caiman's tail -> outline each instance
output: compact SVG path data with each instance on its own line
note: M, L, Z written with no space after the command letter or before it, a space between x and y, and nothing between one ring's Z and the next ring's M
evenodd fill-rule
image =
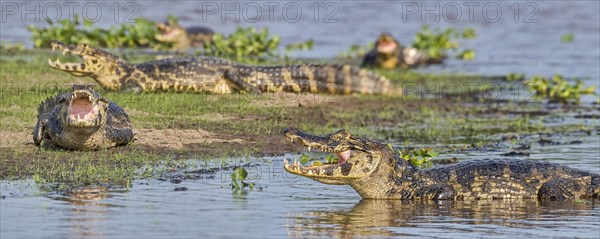
M395 89L387 78L365 69L360 68L347 65L327 65L303 64L302 65L284 66L262 66L256 67L251 71L245 72L255 72L256 82L263 92L279 90L270 88L282 87L282 91L293 92L317 92L342 95L355 94L370 94L401 95L401 90ZM239 72L243 75L244 69ZM249 74L245 77L252 77Z

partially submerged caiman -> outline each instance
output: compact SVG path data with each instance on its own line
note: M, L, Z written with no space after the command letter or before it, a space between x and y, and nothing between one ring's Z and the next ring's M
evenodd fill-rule
M434 59L427 55L427 54L420 51L415 48L402 46L390 33L382 33L376 41L375 46L363 59L362 66L365 67L389 69L393 69L398 67L407 68L421 66L419 65L436 64L441 63L442 59Z
M91 85L74 85L70 92L61 93L45 100L38 106L38 119L33 133L33 140L35 145L53 149L62 148L76 150L94 150L128 144L133 140L133 134L129 118L125 111L115 103L107 100L94 90Z
M174 50L184 51L190 48L203 48L207 44L211 42L214 32L210 28L199 26L184 28L176 23L158 23L156 26L160 33L154 37L159 41L164 42L169 42L173 43Z
M495 199L519 199L534 198L544 200L563 200L587 198L597 198L600 191L600 174L592 173L557 164L522 160L503 160L499 159L466 161L454 164L423 169L417 169L409 162L396 156L388 146L362 138L353 136L345 129L323 137L309 135L294 128L284 129L284 134L287 139L308 148L336 154L339 158L337 164L329 164L318 166L303 166L296 162L289 164L286 159L284 166L286 171L312 179L325 184L350 185L364 198L373 199L434 200L472 200Z
M64 71L76 76L90 76L105 88L110 90L147 91L204 92L218 94L241 92L259 93L264 92L323 92L333 94L350 94L354 93L369 94L383 94L402 93L397 90L392 90L389 80L370 71L347 65L322 65L308 64L285 66L251 66L213 57L197 57L164 59L136 64L129 63L108 52L83 44L77 45L66 45L56 41L51 44L53 49L82 57L83 63L62 63L58 60L54 61L49 60L49 65L53 68Z

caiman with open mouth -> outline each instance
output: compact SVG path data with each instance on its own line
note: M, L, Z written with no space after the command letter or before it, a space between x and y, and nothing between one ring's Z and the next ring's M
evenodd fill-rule
M431 64L437 64L442 62L442 59L434 59L427 55L426 53L422 52L415 48L402 46L390 33L382 33L375 42L375 48L370 51L364 58L362 64L363 67L389 69L393 69L398 67L407 68L418 67L416 66Z
M60 148L75 150L94 150L113 147L127 144L133 140L133 134L129 118L125 111L115 103L107 100L94 90L91 85L74 85L71 91L63 93L50 97L41 103L38 108L38 119L33 132L33 140L35 145L53 149Z
M174 50L182 51L186 51L190 48L203 48L204 46L212 41L212 37L214 33L210 28L199 26L194 27L184 28L179 25L175 23L165 23L158 23L156 26L160 33L154 37L159 41L164 42L169 42L173 44Z
M223 94L241 92L261 93L266 92L319 92L333 94L401 94L401 90L393 90L388 79L367 70L347 65L327 65L307 64L283 66L257 66L245 65L223 59L211 57L195 57L163 59L135 64L127 62L108 52L91 47L85 44L75 45L66 45L56 41L51 43L53 50L60 50L65 54L72 54L83 58L83 63L62 63L58 60L49 60L49 66L76 76L90 76L106 89L118 91L167 91Z
M409 162L398 157L388 146L363 138L353 136L345 129L323 137L310 135L294 128L283 130L286 139L310 149L336 154L339 158L337 163L321 165L303 166L297 161L291 164L286 160L283 165L287 172L306 177L325 184L349 185L355 189L362 198L369 199L436 200L480 200L503 199L524 199L531 198L543 200L569 200L591 198L597 198L600 191L600 174L588 172L553 163L518 160L491 159L487 160L474 160L424 169L418 169Z

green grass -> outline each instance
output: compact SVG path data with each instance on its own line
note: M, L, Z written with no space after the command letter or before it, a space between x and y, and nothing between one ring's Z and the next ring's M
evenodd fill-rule
M183 93L144 93L140 94L109 92L96 87L102 95L122 106L129 114L135 129L205 130L224 138L240 138L244 143L204 143L178 149L153 148L135 143L124 147L88 152L40 150L31 145L24 145L2 148L0 155L0 178L9 180L23 178L32 178L42 185L55 183L78 185L108 184L126 186L134 179L155 177L172 168L186 167L186 159L216 159L273 153L278 155L292 149L279 134L284 127L295 126L315 134L327 134L345 127L355 135L366 136L376 140L406 144L425 143L445 144L449 143L470 144L483 144L496 142L500 134L507 133L530 134L598 130L600 126L576 121L552 125L544 123L543 117L534 114L541 111L561 117L579 110L586 113L587 108L557 109L550 111L535 103L526 104L489 102L464 97L457 101L422 99L419 95L405 96L338 96L316 95L312 103L296 102L298 95L214 95ZM15 55L3 55L0 59L0 131L25 134L31 132L36 121L36 106L46 98L68 89L73 83L96 84L91 78L80 78L49 68L46 64L49 55L44 51L27 51ZM444 84L465 84L478 83L482 88L463 87L447 93L464 94L485 90L485 85L508 81L505 76L491 77L451 73L445 74L436 74L411 71L378 71L389 78L396 87L405 87L411 84L420 84L435 92L446 88Z

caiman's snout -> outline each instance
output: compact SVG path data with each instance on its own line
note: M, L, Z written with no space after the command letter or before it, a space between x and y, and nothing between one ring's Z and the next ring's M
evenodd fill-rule
M52 41L51 46L53 51L62 51L62 55L75 55L83 58L85 62L77 63L63 63L57 58L56 60L48 59L48 63L50 67L71 73L72 74L78 76L85 76L86 73L90 73L90 70L85 61L88 57L86 54L86 50L88 46L84 44L75 46L71 45L67 45L57 41ZM88 68L88 70L85 69Z
M377 51L381 53L391 53L395 51L398 47L398 46L395 39L388 33L384 33L379 36L379 37L376 44Z
M298 144L304 147L309 151L315 150L327 153L331 153L335 155L333 158L337 158L337 162L320 163L304 166L296 159L291 165L286 158L284 162L284 169L288 172L310 178L323 183L332 184L350 184L353 180L361 178L369 174L374 170L378 163L382 155L377 155L377 150L373 151L369 150L369 141L353 137L347 130L341 130L326 136L316 136L305 133L295 128L289 128L282 131L288 141Z

